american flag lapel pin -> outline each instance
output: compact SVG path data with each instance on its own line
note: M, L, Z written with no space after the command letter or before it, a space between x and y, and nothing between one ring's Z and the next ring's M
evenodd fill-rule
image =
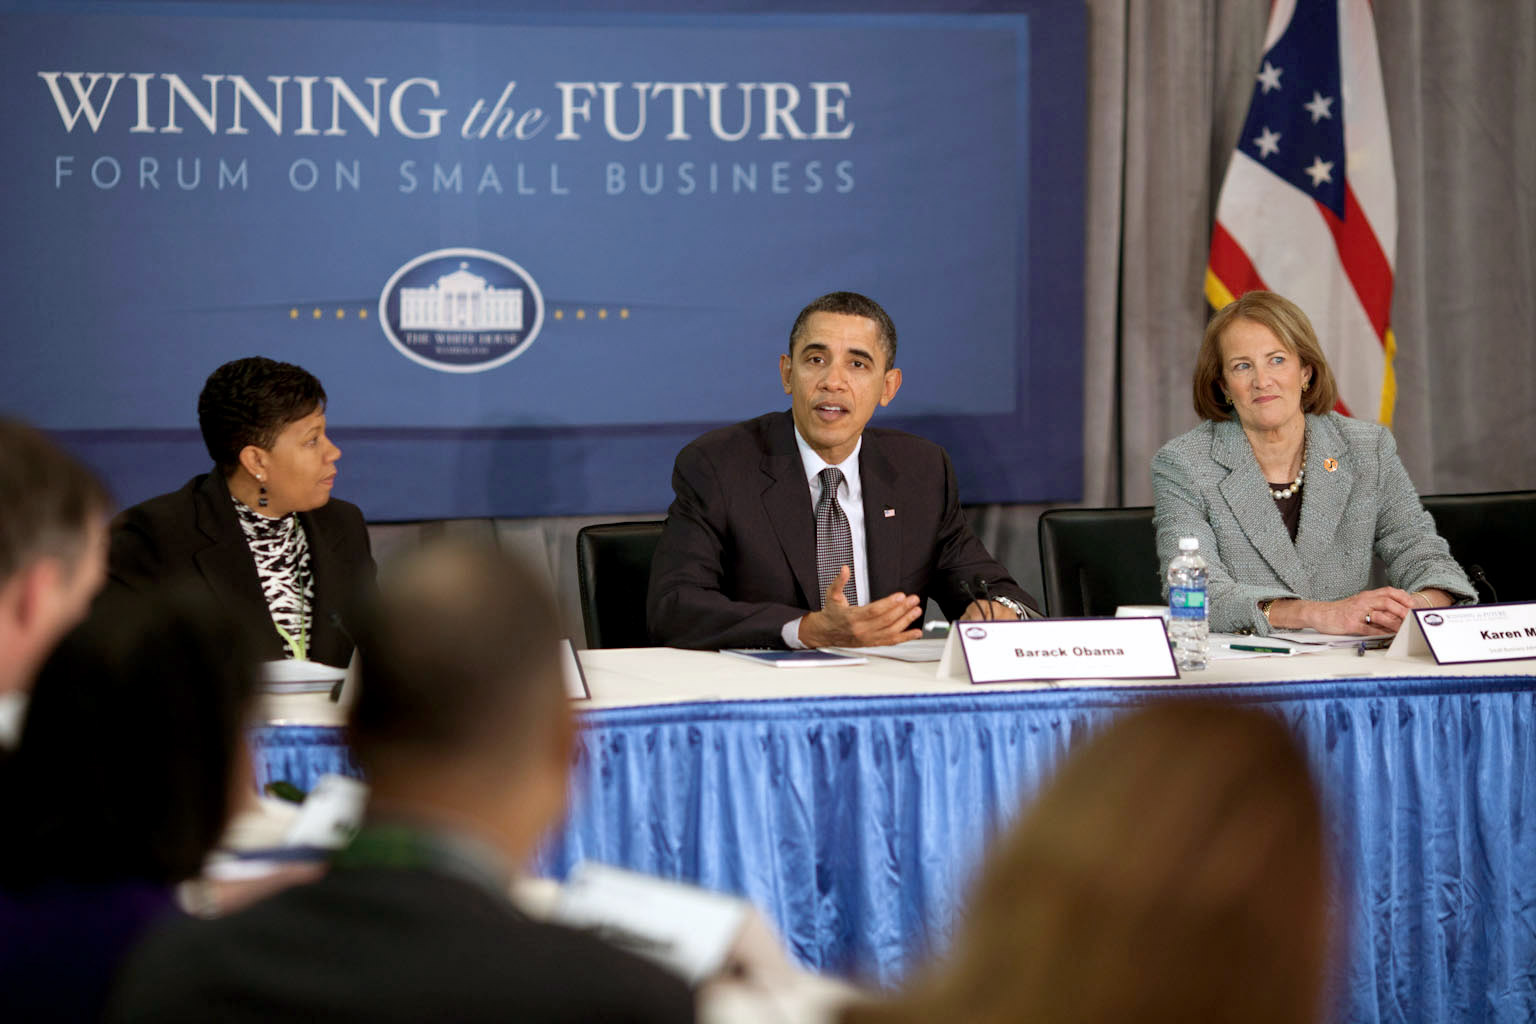
M884 518L894 518L896 514L895 508L889 506L885 506L882 513Z

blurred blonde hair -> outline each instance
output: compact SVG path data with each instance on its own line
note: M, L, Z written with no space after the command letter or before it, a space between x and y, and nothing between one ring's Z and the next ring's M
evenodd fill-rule
M1327 944L1326 873L1319 803L1298 745L1278 720L1263 712L1202 701L1175 701L1131 713L1070 757L1025 816L993 849L950 956L894 1001L851 1009L844 1019L851 1024L910 1022L1187 1022L1247 1024L1296 1024L1318 1019Z

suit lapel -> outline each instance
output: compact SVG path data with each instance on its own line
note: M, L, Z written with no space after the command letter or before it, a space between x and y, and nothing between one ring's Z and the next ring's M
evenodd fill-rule
M1269 492L1269 488L1240 424L1235 419L1216 423L1212 454L1214 460L1231 471L1222 481L1219 487L1233 517L1253 546L1267 562L1278 578L1294 591L1301 592L1306 589L1308 574ZM1307 503L1303 498L1303 516Z
M761 464L764 481L762 502L783 553L806 599L806 606L814 610L821 609L821 593L817 583L815 525L808 483L795 441L792 417L786 412L771 428Z
M1325 565L1336 550L1334 543L1353 485L1353 475L1341 434L1327 417L1308 417L1309 438L1306 470L1296 547L1303 563L1315 566ZM1326 466L1330 461L1334 467L1331 472Z
M874 601L895 591L900 581L901 517L896 514L898 502L898 469L882 452L876 439L866 432L860 454L860 478L863 491L864 525L869 599Z
M335 583L344 577L335 545L341 539L337 535L326 542L325 532L316 527L314 511L299 513L300 522L305 531L310 554L310 564L314 582L314 594L311 611L310 638L310 658L320 660L318 640L323 636L329 638L329 628L332 616L339 616L341 603L351 595L337 593Z
M199 489L196 507L197 527L209 544L194 554L194 560L208 587L226 608L231 618L238 622L251 621L253 614L260 616L255 621L270 619L270 613L256 572L254 560L241 530L226 486L216 468ZM280 641L274 628L271 632L274 645Z

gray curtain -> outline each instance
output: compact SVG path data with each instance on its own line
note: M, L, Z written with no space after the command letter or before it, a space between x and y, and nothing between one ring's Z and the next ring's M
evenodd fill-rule
M1536 488L1536 108L1536 4L1515 0L1392 0L1374 5L1398 176L1399 236L1393 314L1399 392L1394 427L1403 461L1422 494ZM1244 118L1265 32L1270 0L1088 0L1084 382L1085 506L1150 504L1149 458L1164 441L1196 424L1189 393L1192 362L1207 315L1202 284L1217 193ZM428 530L459 529L494 534L549 568L572 638L582 638L575 562L575 532L603 516L376 528L381 549ZM1041 593L1036 527L1042 506L987 506L971 510L974 524L993 552L1032 593Z
M1398 180L1399 234L1393 313L1399 391L1393 427L1404 462L1421 494L1536 488L1536 61L1536 6L1521 0L1394 0L1374 4ZM1087 507L1150 504L1150 458L1165 440L1196 425L1190 394L1192 363L1208 313L1202 291L1211 224L1222 177L1244 120L1269 14L1270 0L1088 0L1088 143L1086 160L1084 503ZM990 506L973 512L984 539L1026 586L1038 587L1037 507Z
M1398 178L1400 231L1393 316L1399 344L1399 398L1394 430L1408 470L1423 493L1536 488L1536 298L1536 6L1522 0L1395 0L1375 6Z
M1393 312L1399 391L1394 426L1405 465L1422 493L1536 488L1536 460L1526 444L1536 420L1536 6L1516 0L1394 0L1374 5L1399 188L1399 238ZM1246 110L1270 6L1268 0L1090 0L1089 207L1087 365L1106 366L1118 356L1121 371L1114 395L1096 394L1097 374L1088 377L1089 502L1141 504L1151 501L1148 460L1162 442L1196 423L1189 399L1190 364L1207 313L1201 291L1215 197ZM1112 407L1121 418L1110 437L1100 438L1103 416ZM1120 189L1109 180L1117 145L1124 170Z

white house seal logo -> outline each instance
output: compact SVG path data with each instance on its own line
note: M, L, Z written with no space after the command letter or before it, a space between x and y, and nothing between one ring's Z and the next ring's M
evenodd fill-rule
M379 304L379 323L393 346L407 358L436 370L453 373L474 373L492 369L517 357L533 343L543 323L544 303L536 282L520 265L496 253L472 248L447 248L420 255L397 270L384 285Z

